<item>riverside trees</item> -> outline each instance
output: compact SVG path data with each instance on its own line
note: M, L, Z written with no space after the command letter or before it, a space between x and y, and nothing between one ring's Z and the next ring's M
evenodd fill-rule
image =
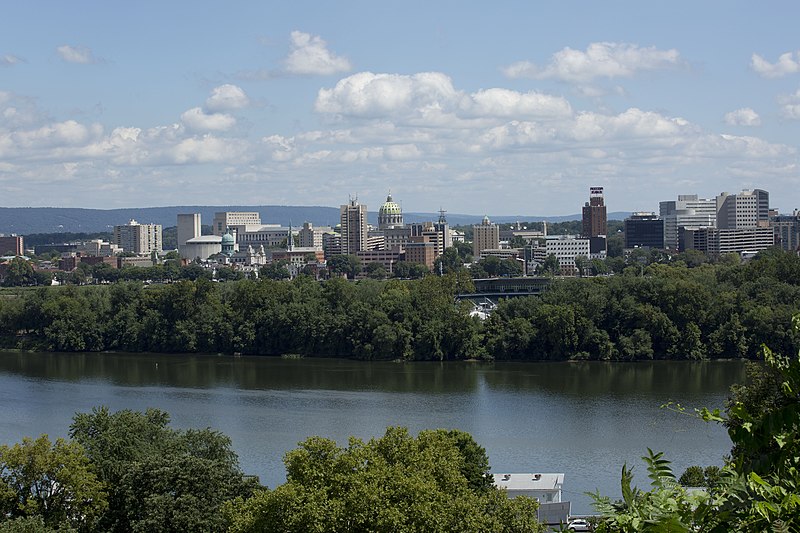
M293 354L371 359L446 360L478 359L553 360L585 359L608 360L733 358L755 358L764 342L786 354L800 338L791 327L791 316L800 310L800 257L770 249L746 264L701 264L697 266L654 264L612 276L555 280L543 296L502 300L485 323L469 317L470 303L455 303L456 293L471 292L469 274L457 270L443 276L429 275L417 280L365 280L351 282L338 278L319 283L304 275L290 282L265 279L212 283L203 277L162 285L145 286L137 282L121 282L102 286L25 289L9 298L0 297L0 338L2 345L65 351L111 350L200 353Z

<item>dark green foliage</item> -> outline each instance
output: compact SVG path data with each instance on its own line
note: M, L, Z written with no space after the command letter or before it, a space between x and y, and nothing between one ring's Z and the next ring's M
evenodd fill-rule
M475 358L532 360L624 360L734 358L755 359L764 342L787 354L800 339L791 326L791 316L800 310L800 257L770 249L748 263L703 264L693 268L663 264L630 267L621 275L554 280L543 296L503 300L484 323L468 317L472 305L455 303L456 294L474 292L468 271L456 270L443 276L428 275L425 266L399 262L393 274L402 277L422 277L414 280L361 280L353 283L337 277L318 284L305 275L289 282L266 279L210 283L208 271L195 264L170 274L187 280L145 286L136 281L89 287L58 287L21 290L13 300L0 300L0 335L4 346L19 344L50 350L77 351L108 350L171 352L240 353L274 355L293 353L309 356L338 356L375 359L453 360ZM95 267L95 273L140 273L144 280L167 274L167 266L114 270ZM489 257L473 267L488 263L500 267L504 262ZM352 266L348 256L338 256L346 271ZM378 279L383 274L375 265L369 273ZM223 278L233 272L222 268Z
M71 427L71 437L83 446L100 478L108 488L109 508L100 518L98 529L109 531L162 532L197 531L224 531L227 526L219 508L226 500L250 496L255 486L244 478L228 437L211 429L179 431L169 428L169 416L162 411L151 409L144 413L123 410L112 414L104 407L89 413L77 414Z
M415 438L404 428L388 428L384 436L365 442L352 437L346 447L339 447L335 442L314 436L301 443L299 448L286 454L287 482L271 490L259 491L250 499L233 502L225 509L232 523L231 532L350 532L373 531L438 532L464 531L481 532L537 532L545 530L536 518L536 502L526 497L510 498L489 483L487 456L468 434L454 430L423 431Z

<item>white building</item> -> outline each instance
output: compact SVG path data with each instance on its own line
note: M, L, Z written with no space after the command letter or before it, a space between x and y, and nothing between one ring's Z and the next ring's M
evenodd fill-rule
M262 225L259 212L216 212L212 224L212 230L214 235L222 236L230 228L236 228L239 233L250 231Z
M564 473L501 473L493 475L493 482L496 487L507 490L509 497L524 496L534 498L540 503L562 503L562 492L564 477Z
M717 221L717 199L701 199L696 195L679 195L676 201L668 201L660 202L659 216L664 220L664 240L666 249L678 249L678 228L683 227L699 228L704 227L716 227Z
M210 257L221 253L222 249L222 236L212 235L200 236L188 240L180 248L180 254L182 258L189 260L194 260L196 259L205 260Z
M132 218L127 225L119 225L114 227L114 244L125 251L134 253L138 255L148 255L154 252L161 254L162 250L162 226L159 224L140 224Z
M546 256L554 255L558 260L562 275L573 275L577 273L576 261L576 257L583 257L587 259L604 259L606 255L604 250L596 254L591 254L591 239L577 237L572 235L547 236L545 247Z

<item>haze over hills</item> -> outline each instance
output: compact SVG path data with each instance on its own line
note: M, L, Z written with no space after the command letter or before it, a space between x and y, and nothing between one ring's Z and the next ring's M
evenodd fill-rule
M0 207L0 233L25 235L35 233L78 232L94 232L111 231L114 225L126 224L132 218L141 223L156 223L168 228L176 225L177 213L201 213L204 224L211 224L215 211L255 211L260 212L262 223L300 226L307 221L319 226L337 224L339 220L339 209L334 207L316 206L171 206L165 207L127 208L121 209L95 209L40 207L30 208ZM557 222L581 219L579 214L550 217L543 217L530 215L490 216L492 222L541 221ZM450 226L479 223L484 215L446 213ZM439 213L420 213L411 212L403 214L406 222L436 221ZM608 213L608 219L622 219L630 214L625 212ZM369 222L377 225L377 211L369 211Z

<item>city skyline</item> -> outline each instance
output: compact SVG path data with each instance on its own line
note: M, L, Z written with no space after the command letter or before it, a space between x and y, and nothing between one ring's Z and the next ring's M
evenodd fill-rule
M489 9L452 2L398 5L293 3L289 5L143 2L132 5L45 2L5 6L0 36L0 207L42 206L104 208L224 204L337 206L354 192L364 204L379 206L390 189L394 198L412 211L507 215L556 216L577 213L590 186L603 186L609 211L657 210L658 203L684 193L709 197L756 187L771 191L774 206L784 213L799 207L800 42L794 29L800 7L790 2L768 6L680 2L656 6L625 2L609 6L567 2L536 4L510 2Z

